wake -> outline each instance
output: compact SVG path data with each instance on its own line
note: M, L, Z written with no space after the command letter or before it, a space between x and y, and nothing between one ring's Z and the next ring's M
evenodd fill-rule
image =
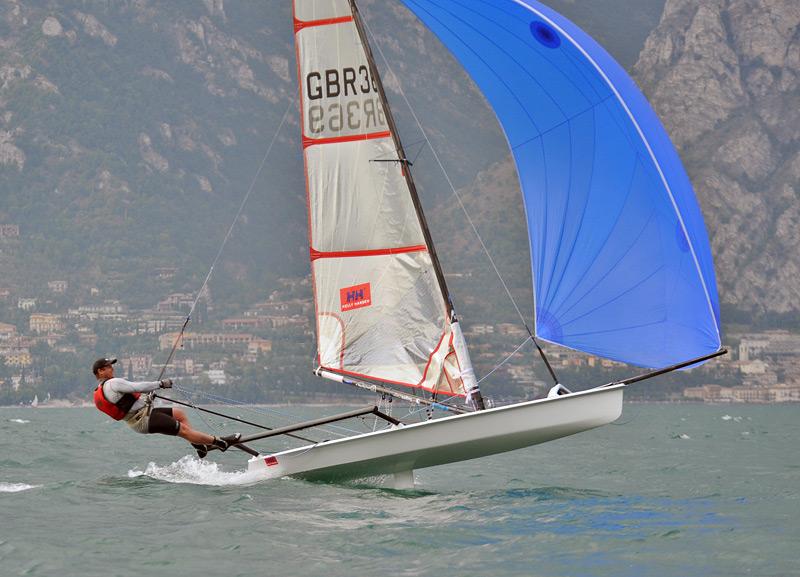
M262 479L257 471L253 472L244 471L230 472L221 470L217 463L198 459L196 457L187 455L176 462L162 466L151 461L144 470L128 470L128 478L134 478L143 476L170 483L221 486L240 486L253 484Z
M14 493L28 490L36 488L41 487L41 485L31 485L24 483L12 483L0 482L0 493Z

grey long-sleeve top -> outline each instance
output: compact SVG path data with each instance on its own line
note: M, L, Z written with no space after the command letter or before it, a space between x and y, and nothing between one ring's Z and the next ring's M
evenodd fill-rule
M106 381L103 386L103 392L106 399L112 403L117 403L125 393L145 393L154 391L160 388L160 381L146 382L131 382L124 379L115 377ZM130 415L145 406L145 402L144 397L140 397L133 405L128 413Z

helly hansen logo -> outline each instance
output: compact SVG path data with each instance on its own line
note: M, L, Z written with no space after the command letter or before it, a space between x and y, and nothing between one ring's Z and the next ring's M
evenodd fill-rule
M366 283L340 289L340 295L341 311L347 311L372 305L371 304L370 283Z

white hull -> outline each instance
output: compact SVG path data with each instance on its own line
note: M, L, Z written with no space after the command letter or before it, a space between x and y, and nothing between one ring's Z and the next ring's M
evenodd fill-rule
M615 421L621 415L624 384L570 394L550 399L543 399L427 421L301 447L269 455L264 454L249 459L248 470L262 472L265 479L290 476L313 480L341 481L394 473L398 488L413 486L412 470L496 454L546 442L601 426Z

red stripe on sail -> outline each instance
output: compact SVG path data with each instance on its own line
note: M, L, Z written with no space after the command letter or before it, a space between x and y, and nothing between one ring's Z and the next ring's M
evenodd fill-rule
M342 251L323 252L312 248L310 250L310 257L311 261L323 258L344 258L353 257L382 256L414 252L420 252L427 251L427 247L423 245L409 246L396 248L374 249L364 250Z
M304 135L302 139L304 149L312 145L329 144L367 140L383 138L387 138L391 136L390 131L384 131L372 133L351 135L338 137L319 138L317 139L308 137Z
M353 21L353 17L351 14L350 16L346 16L324 19L309 21L303 21L296 18L294 20L294 31L296 33L305 28L345 23Z

